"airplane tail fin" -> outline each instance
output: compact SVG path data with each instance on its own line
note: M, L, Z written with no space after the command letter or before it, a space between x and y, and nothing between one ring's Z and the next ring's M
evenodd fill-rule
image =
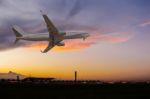
M16 37L16 39L14 43L16 44L20 39L20 37L24 36L20 33L24 33L24 32L21 28L17 26L13 26L13 28L12 29Z

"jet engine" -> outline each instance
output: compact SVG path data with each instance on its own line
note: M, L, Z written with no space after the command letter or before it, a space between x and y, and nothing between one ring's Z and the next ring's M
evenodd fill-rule
M58 46L65 46L65 43L63 42L61 42L56 45Z

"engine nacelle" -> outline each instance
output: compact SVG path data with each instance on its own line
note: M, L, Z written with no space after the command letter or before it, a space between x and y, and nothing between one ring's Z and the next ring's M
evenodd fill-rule
M61 42L56 45L58 46L65 46L65 43L63 42Z
M65 36L66 34L66 32L62 32L58 35L61 36Z

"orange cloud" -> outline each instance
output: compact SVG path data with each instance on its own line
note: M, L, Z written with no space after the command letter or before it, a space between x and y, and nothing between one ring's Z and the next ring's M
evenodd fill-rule
M67 51L78 50L89 47L93 44L95 43L95 41L89 40L90 41L86 40L85 41L79 40L74 40L70 41L66 41L65 43L65 46L59 47L55 46L57 47L54 47L53 51ZM47 45L47 43L45 42L42 42L38 43L33 43L29 45L24 46L27 47L35 49L44 49Z
M120 43L127 42L129 39L129 37L114 37L109 36L105 37L105 40L110 42L111 43Z
M111 43L119 43L126 42L130 39L129 38L128 36L122 36L118 35L118 32L116 36L116 33L106 34L107 35L96 33L92 33L94 34L90 34L92 35L84 41L81 40L83 39L74 40L68 41L70 40L65 41L65 46L59 47L56 46L52 51L67 51L78 50L90 47L92 45L97 43L101 41L107 41ZM35 49L44 49L47 45L48 42L40 42L36 43L33 43L29 45L24 46L27 47Z
M117 37L115 38L111 38L110 42L111 41L113 43L119 43L126 42L130 39L125 37L124 38L122 37Z

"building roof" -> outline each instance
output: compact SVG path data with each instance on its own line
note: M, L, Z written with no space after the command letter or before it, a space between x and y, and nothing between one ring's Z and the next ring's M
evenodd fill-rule
M20 74L10 71L7 73L0 73L0 79L17 79L19 76L19 79L23 79L27 77L25 76Z

